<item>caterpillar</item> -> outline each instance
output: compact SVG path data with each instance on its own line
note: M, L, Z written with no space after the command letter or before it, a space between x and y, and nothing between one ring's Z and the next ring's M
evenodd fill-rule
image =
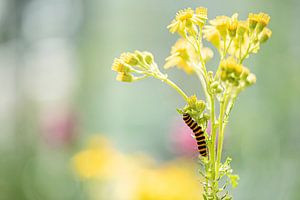
M199 153L201 154L199 155L206 157L207 155L207 146L205 136L201 126L200 126L193 120L189 114L185 113L183 115L183 119L187 126L194 132L197 143Z

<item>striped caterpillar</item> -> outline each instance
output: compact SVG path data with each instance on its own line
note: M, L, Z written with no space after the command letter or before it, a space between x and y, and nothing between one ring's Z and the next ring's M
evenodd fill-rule
M183 115L183 119L187 126L194 132L197 143L199 153L201 154L199 155L206 157L207 155L207 146L205 136L201 126L200 126L193 120L189 114L185 113Z

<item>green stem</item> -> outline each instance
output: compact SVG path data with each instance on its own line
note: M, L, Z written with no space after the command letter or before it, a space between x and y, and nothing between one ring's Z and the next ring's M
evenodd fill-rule
M224 98L221 100L220 105L219 123L218 125L219 125L218 141L217 156L216 170L217 176L218 178L219 169L221 161L222 153L223 144L224 136L224 132L225 126L224 121L224 117L228 102L230 98L231 97L227 94L229 93L225 93Z
M199 69L197 69L194 67L196 73L201 83L202 88L204 92L205 96L209 106L210 108L211 104L210 95L209 95L207 87L208 83L207 79L206 78Z
M240 60L239 64L243 64L242 63L249 53L249 51L251 47L251 43L249 43L248 47L245 53L241 59Z
M186 102L188 102L188 96L184 93L182 89L175 84L175 83L170 80L166 78L158 78L169 85L173 88L183 97Z
M210 159L213 164L215 161L215 146L216 136L215 119L215 102L213 97L211 94L210 98L211 97L210 101L211 101L210 115L211 123L211 149L210 153L211 151L210 157L211 155L211 159Z
M213 95L210 95L210 100L211 104L210 111L211 131L211 135L210 152L210 163L212 174L212 181L211 179L212 185L212 191L214 195L217 195L218 185L218 180L217 182L218 176L216 172L216 163L215 159L216 153L216 133L215 114L215 100Z

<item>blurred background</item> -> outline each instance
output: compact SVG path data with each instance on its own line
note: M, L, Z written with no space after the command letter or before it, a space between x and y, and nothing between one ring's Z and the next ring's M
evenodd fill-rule
M188 133L183 127L180 117L175 109L185 104L177 94L159 81L150 79L132 84L125 84L115 81L116 74L110 70L114 58L124 51L147 50L153 53L158 64L162 65L177 37L168 33L166 27L180 8L203 6L209 9L209 18L213 18L217 15L231 15L235 12L239 12L241 18L246 18L249 12L265 12L271 15L270 27L273 32L272 38L261 50L259 54L251 56L246 63L257 76L257 84L242 93L233 111L231 120L226 131L225 146L225 155L230 155L233 159L233 169L241 178L239 186L234 192L235 199L251 200L255 199L290 200L300 199L299 189L300 185L300 126L300 87L299 42L300 28L299 24L300 2L296 0L274 0L270 1L246 0L210 0L163 0L0 0L0 200L38 200L99 199L108 200L197 199L199 191L196 162L192 141L183 135ZM175 69L168 71L169 77L177 83L190 95L195 93L201 96L197 79ZM86 160L93 160L93 166L86 165ZM177 180L181 180L184 186L176 184ZM190 154L188 159L182 158L185 154Z

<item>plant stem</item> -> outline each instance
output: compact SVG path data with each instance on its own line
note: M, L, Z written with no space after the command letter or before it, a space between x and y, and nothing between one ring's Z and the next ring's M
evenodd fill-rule
M215 160L216 152L216 134L215 115L215 100L213 95L210 95L210 100L211 104L210 111L211 131L211 135L210 154L210 163L212 174L212 181L211 179L212 185L212 189L213 195L217 195L218 185L218 180L217 182L218 176L216 172L216 164Z
M211 100L210 96L208 92L207 85L207 81L203 74L202 73L199 69L194 68L197 75L201 83L202 88L205 95L206 99L208 103L208 107L211 107Z
M169 85L173 88L183 97L186 102L188 101L188 97L181 88L176 85L175 83L170 80L166 78L159 78L158 76L158 78Z
M218 143L217 154L216 171L217 176L218 178L219 169L221 161L222 152L224 136L224 132L225 126L224 121L224 117L228 102L230 98L230 96L226 93L225 93L223 98L220 103L220 109L219 120L219 124Z

